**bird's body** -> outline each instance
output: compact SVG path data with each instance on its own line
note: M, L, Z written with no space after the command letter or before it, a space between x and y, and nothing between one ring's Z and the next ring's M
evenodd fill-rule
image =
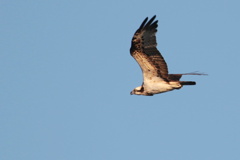
M131 94L141 95L152 96L152 95L161 93L169 91L176 89L180 89L182 86L177 82L169 82L171 83L166 82L162 81L164 82L155 81L155 82L146 83L146 86L144 83L143 85L136 88L135 87L134 93ZM139 91L141 92L138 92Z
M153 16L148 22L148 17L144 20L139 28L135 33L132 40L132 44L130 49L130 53L137 62L141 68L143 75L143 84L140 86L135 88L131 93L132 94L150 96L161 93L169 91L176 89L180 89L184 85L193 85L197 84L193 81L180 81L181 75L203 75L198 73L174 74L168 74L168 68L166 63L160 52L156 48L157 45L156 40L157 24L158 21L154 21L156 16Z

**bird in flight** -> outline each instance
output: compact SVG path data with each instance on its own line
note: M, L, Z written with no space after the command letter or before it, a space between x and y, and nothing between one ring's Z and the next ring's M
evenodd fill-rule
M156 47L157 47L156 36L157 29L158 25L158 21L153 19L157 18L155 14L148 22L148 17L144 20L133 36L130 51L131 56L136 60L140 67L142 71L143 77L143 82L141 86L137 87L133 90L132 90L130 94L149 96L154 96L152 95L170 91L175 89L179 89L185 85L194 85L197 83L193 81L180 81L181 75L204 75L206 74L196 73L172 74L168 74L168 68L166 63L163 57Z

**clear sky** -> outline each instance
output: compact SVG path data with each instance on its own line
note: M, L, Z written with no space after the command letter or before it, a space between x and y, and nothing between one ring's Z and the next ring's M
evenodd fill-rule
M123 0L119 1L105 0L70 0L66 1L52 0L27 0L23 1L11 0L0 0L0 134L0 160L7 160L236 160L240 159L240 97L239 93L240 65L240 28L239 11L240 1L236 0L204 0L200 1L186 0ZM129 52L131 37L144 19L156 15L159 22L157 37L158 47L168 64L170 73L184 73L196 71L207 73L209 76L185 76L182 80L192 80L197 82L197 86L187 86L182 89L150 97L130 95L130 91L142 83L141 70Z

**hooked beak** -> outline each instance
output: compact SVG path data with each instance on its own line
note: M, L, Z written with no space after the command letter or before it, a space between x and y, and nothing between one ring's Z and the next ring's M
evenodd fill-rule
M132 92L131 90L130 95L133 95L133 91Z

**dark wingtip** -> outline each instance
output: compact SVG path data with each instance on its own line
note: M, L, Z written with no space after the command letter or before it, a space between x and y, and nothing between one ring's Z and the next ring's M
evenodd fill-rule
M156 17L156 15L155 15L150 19L153 19L153 21Z
M147 27L151 25L155 18L156 18L156 15L155 15L148 21L148 17L146 17L140 26L138 30L140 30L143 29L144 27ZM158 20L155 21L154 24L157 24L158 23ZM148 22L147 21L148 21ZM146 24L147 23L147 24Z
M198 71L194 71L194 72L183 74L184 75L204 75L206 76L209 75Z
M146 23L148 19L148 17L146 17L140 26L139 29L140 30L143 28Z
M156 17L156 15L154 15L148 22L146 25L146 27L150 26ZM157 21L153 22L156 23L157 23Z

